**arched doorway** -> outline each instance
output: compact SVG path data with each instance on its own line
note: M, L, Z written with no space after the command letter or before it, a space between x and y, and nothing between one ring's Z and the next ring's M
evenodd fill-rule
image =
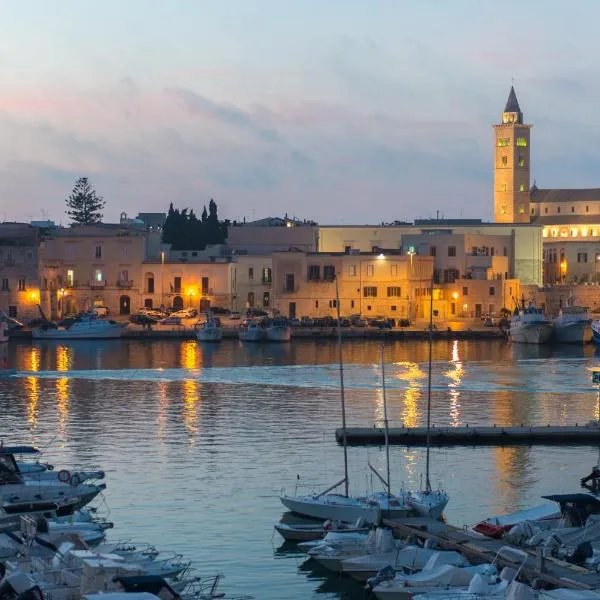
M210 308L210 300L203 298L200 301L200 312L207 312Z
M121 315L129 315L130 313L130 297L127 295L121 295L119 301L119 311Z
M247 307L250 308L254 308L255 302L255 294L253 291L249 291L251 292L248 292L247 301Z
M174 310L177 311L182 310L184 306L183 298L180 296L175 296L173 299L173 303L172 305Z
M144 301L144 307L150 309L154 308L153 307L153 300L150 298L146 298Z

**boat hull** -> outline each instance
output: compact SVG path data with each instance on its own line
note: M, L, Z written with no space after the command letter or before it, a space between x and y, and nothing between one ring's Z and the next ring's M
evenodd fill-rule
M322 520L337 520L350 523L356 522L359 518L363 518L367 523L376 523L380 520L381 512L378 507L365 504L355 501L351 504L351 500L342 496L329 496L322 499L318 499L311 496L305 497L301 497L281 496L280 499L283 505L292 512L299 515Z
M206 329L202 329L197 332L197 337L198 341L207 342L211 342L213 343L222 341L222 330L219 328L208 328Z
M590 342L592 339L592 329L589 321L582 321L561 325L557 323L555 326L555 337L557 342L562 343L584 344Z
M117 339L121 337L122 333L122 327L112 327L104 330L92 331L88 331L84 330L80 331L71 331L67 329L48 329L34 328L32 331L32 338L37 339Z
M238 336L241 341L248 342L260 342L263 337L263 332L258 328L251 328L253 329L248 329L244 331L240 330Z
M441 519L444 510L449 500L448 496L445 492L437 490L429 492L420 491L416 492L411 492L406 499L407 504L416 512L423 517L428 517L437 520Z
M552 331L552 326L548 323L533 323L529 324L515 326L511 326L510 331L510 336L512 341L517 343L536 344L542 344L547 343L550 339Z

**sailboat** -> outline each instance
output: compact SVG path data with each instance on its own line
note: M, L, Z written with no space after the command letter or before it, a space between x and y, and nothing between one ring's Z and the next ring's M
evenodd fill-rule
M344 467L344 478L319 494L298 496L282 495L280 499L283 505L291 511L300 515L325 520L334 520L353 523L362 518L366 523L378 524L382 518L397 518L406 516L412 513L411 509L405 502L403 496L395 496L390 493L389 480L389 448L386 443L387 471L387 482L371 467L387 488L387 492L376 492L365 497L349 497L348 455L347 450L343 355L343 348L340 323L341 323L338 283L336 278L337 331L338 336L342 423L343 437ZM344 494L329 493L344 484ZM387 433L387 411L385 407L385 421Z
M448 494L442 490L432 490L430 479L430 441L431 419L431 397L432 375L432 353L433 331L433 279L430 288L430 308L429 341L428 384L427 421L426 462L425 489L408 493L406 502L414 510L421 515L435 519L440 519L445 508L449 500Z

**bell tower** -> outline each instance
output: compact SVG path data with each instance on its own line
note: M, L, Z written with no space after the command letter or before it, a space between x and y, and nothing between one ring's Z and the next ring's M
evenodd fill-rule
M493 126L495 134L494 167L494 221L500 223L530 223L530 130L532 126L523 123L523 116L513 87L511 86L509 96L502 115L502 122Z

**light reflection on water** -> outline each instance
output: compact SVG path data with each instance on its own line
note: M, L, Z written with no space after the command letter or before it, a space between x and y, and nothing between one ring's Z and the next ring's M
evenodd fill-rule
M283 512L277 496L282 487L293 488L297 481L325 487L342 478L342 450L334 442L333 431L340 423L339 380L336 343L312 341L252 346L226 341L219 345L203 346L193 341L111 341L97 342L9 344L8 363L22 371L18 377L0 381L0 427L5 443L34 443L41 447L51 443L47 459L59 465L98 464L107 470L107 499L117 528L112 532L116 538L133 538L184 552L206 573L223 569L227 591L268 599L324 597L364 598L361 588L310 569L296 553L275 552L281 541L272 537L272 525ZM441 341L433 347L432 421L436 424L586 422L596 415L597 403L589 372L598 362L593 348L517 348L503 342ZM448 519L458 525L536 503L542 494L577 490L580 472L596 462L596 448L521 447L513 448L435 448L432 453L432 484L445 486L450 495ZM392 424L420 425L426 420L428 344L397 342L385 344L388 413ZM348 425L370 425L384 418L378 343L351 342L345 344ZM418 487L424 468L424 449L391 447L392 486ZM355 493L366 492L373 481L366 468L369 461L384 473L385 454L382 448L349 448L351 487Z

